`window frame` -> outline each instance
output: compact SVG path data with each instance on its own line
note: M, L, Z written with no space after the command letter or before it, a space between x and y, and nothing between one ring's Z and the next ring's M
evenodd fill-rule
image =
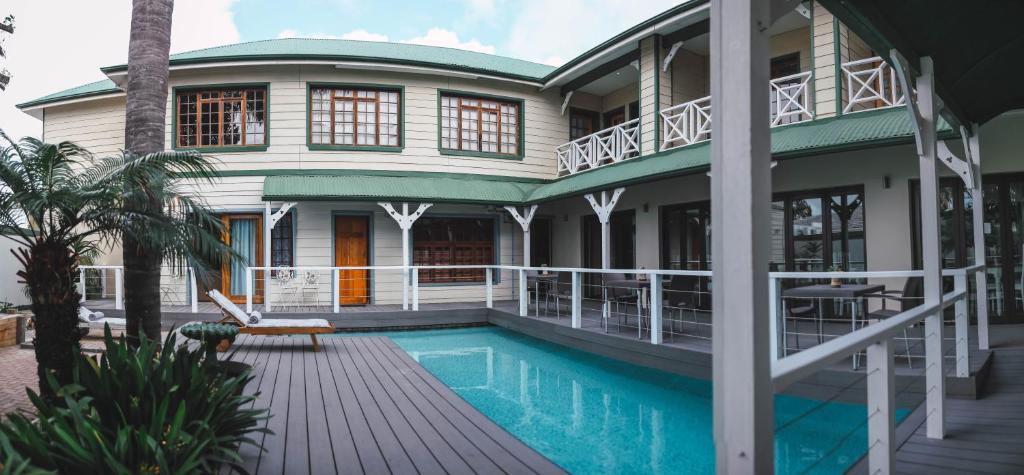
M332 82L307 82L306 87L306 141L307 149L311 151L323 150L340 151L389 152L403 152L405 145L405 127L404 127L406 107L405 87L401 85L369 83ZM397 92L399 96L398 127L398 146L380 145L316 144L312 140L312 91L318 88L342 89L347 88L355 90L371 90L393 92Z
M265 151L269 148L271 135L270 130L271 117L270 98L270 82L250 82L246 83L234 83L204 84L177 86L172 88L172 150L193 150L201 152L217 153ZM264 143L252 145L203 146L198 144L194 146L180 146L178 125L179 121L179 96L184 93L197 93L216 90L253 89L262 87L264 94ZM197 114L201 113L197 104Z
M864 271L869 271L868 246L867 240L868 232L867 198L864 184L839 186L773 193L771 202L784 201L784 251L785 261L783 267L784 271L791 272L796 271L795 260L795 243L793 233L792 201L800 199L821 199L823 204L832 199L832 195L860 193L863 198L862 211L863 215L864 253ZM822 264L825 269L835 265L842 265L832 261L833 246L831 212L826 212L823 206L822 215ZM849 256L849 248L843 253L847 260Z
M525 151L525 100L518 98L465 91L438 88L437 93L437 147L440 155L459 156L514 160L523 160ZM509 103L517 106L517 145L515 154L467 150L452 149L442 147L442 134L443 128L442 119L443 97L453 97L480 100L488 100ZM502 134L499 129L498 135Z
M283 267L295 267L296 250L297 228L297 211L293 208L288 211L282 218L283 221L286 217L290 220L291 229L290 230L290 237L289 250L290 264ZM271 260L270 267L276 267L277 265L273 263L274 257L274 250L273 246L274 240L273 231L278 229L276 224L271 233ZM277 208L272 211L277 211ZM276 271L274 273L276 276Z

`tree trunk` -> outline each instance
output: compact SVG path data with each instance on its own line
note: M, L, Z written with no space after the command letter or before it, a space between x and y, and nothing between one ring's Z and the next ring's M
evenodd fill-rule
M168 68L173 0L133 0L127 79L125 149L131 154L139 156L164 150L168 86ZM124 287L124 304L128 337L140 336L140 331L151 339L160 340L160 269L163 258L162 249L155 249L129 235L123 239ZM134 204L152 210L162 210L162 203L152 201Z
M35 335L33 342L37 365L40 393L47 398L52 398L54 394L46 380L46 373L51 373L61 385L71 383L76 354L79 350L78 314L81 296L78 292L75 282L78 273L77 256L62 243L43 241L16 255L22 262L24 269L18 272L28 288L34 317Z

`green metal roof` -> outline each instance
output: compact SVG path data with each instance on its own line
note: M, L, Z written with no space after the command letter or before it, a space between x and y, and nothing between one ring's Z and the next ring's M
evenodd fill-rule
M392 64L396 63L432 67L442 67L446 69L480 73L488 73L501 76L538 82L556 68L551 66L518 59L451 48L400 43L332 39L287 38L247 42L208 48L170 55L169 62L171 66L215 62L258 60L302 59L375 62ZM101 68L106 73L127 70L126 64Z
M15 105L19 108L25 108L48 103L81 98L109 94L122 91L109 79L105 79L47 95L27 102Z
M309 175L269 175L264 182L264 200L391 200L515 204L543 202L600 190L700 172L710 167L710 142L702 142L544 182L486 176L398 172L368 172L362 175L345 174L341 176ZM838 151L907 143L913 141L913 132L908 114L903 107L855 113L771 129L773 158L781 159L824 154ZM947 138L953 136L951 128L942 121L940 125L940 137Z

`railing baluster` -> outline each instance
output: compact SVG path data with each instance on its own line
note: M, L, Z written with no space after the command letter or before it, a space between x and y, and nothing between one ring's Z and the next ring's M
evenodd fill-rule
M332 268L332 291L333 313L340 313L340 293L341 289L340 274L340 269L336 268Z
M966 297L954 303L955 323L955 339L956 377L965 378L969 376L970 367L969 354L969 330L968 307L968 299ZM967 275L962 271L954 276L954 291L961 292L967 293Z
M662 275L652 272L649 277L650 281L649 303L650 325L650 342L653 344L661 344L663 339L662 330Z
M493 288L492 269L488 267L485 271L486 289L486 308L493 308Z
M246 312L250 314L253 310L253 271L251 267L246 267Z
M527 283L526 269L520 269L518 273L519 289L519 315L523 317L528 316L529 294Z
M198 296L197 281L194 268L190 267L188 269L189 276L190 296L191 313L198 313Z
M869 474L887 474L894 473L895 449L895 393L893 352L889 340L883 340L867 347L867 366L868 456Z
M115 309L119 310L123 310L123 268L114 268L115 282Z
M418 269L414 267L410 269L411 268L406 267L408 273L409 271L411 275L412 285L412 311L419 311L419 274Z
M571 296L572 300L571 323L572 328L581 328L582 324L582 291L581 286L582 282L581 273L573 270L572 275L572 281Z

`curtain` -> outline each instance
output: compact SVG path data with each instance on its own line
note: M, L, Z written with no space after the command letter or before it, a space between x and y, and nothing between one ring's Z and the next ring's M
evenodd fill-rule
M256 237L257 219L232 219L230 223L231 249L241 257L232 257L230 268L230 294L235 295L246 295L246 266L256 264Z

